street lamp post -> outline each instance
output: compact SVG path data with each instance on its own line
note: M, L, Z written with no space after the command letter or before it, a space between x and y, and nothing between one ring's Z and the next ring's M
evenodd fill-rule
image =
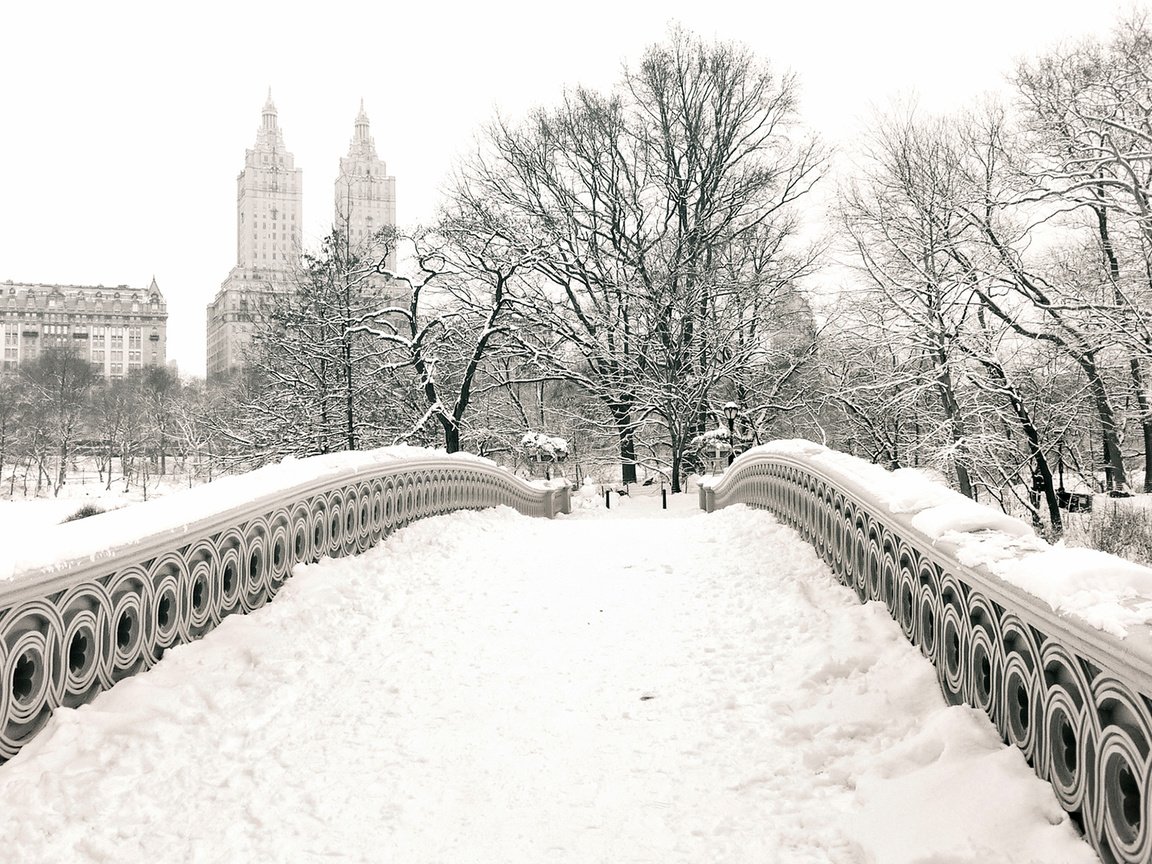
M722 409L728 423L729 443L730 450L728 460L729 465L733 464L735 453L735 440L734 425L735 419L740 409L738 404L730 401L723 406Z

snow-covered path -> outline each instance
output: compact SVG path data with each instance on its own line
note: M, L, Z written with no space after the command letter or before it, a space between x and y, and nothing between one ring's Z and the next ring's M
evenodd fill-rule
M1003 748L983 714L944 706L931 671L879 606L860 606L803 544L766 514L738 507L708 515L631 519L593 509L549 522L502 509L418 521L364 556L302 567L273 603L251 616L229 618L203 641L175 649L151 672L125 682L79 710L61 710L45 732L0 771L0 846L5 861L130 862L652 862L1085 862L1097 860L1016 751Z

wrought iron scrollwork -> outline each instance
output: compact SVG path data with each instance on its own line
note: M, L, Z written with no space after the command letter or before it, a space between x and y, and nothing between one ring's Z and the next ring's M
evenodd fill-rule
M743 455L716 485L700 489L700 508L711 511L737 502L766 509L797 530L860 600L883 602L909 641L934 663L942 693L953 704L965 703L985 711L1005 741L1019 748L1040 777L1050 782L1057 798L1105 863L1146 864L1152 860L1152 658L1146 641L1124 641L1053 613L1042 601L1026 598L987 572L962 565L881 504L852 478L824 465L809 464L802 455L761 452Z

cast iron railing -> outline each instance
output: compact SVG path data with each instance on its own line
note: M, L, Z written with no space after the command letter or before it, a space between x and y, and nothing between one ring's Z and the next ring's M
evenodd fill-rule
M151 667L170 647L199 638L229 614L254 610L272 599L297 563L360 553L415 519L457 510L506 505L527 515L550 517L569 510L568 487L527 483L475 456L422 454L401 457L379 452L303 460L173 494L146 504L59 526L44 538L49 547L0 567L0 762L11 757L42 728L55 707L81 705L117 681Z
M1050 782L1061 805L1069 812L1104 862L1152 862L1152 642L1146 629L1119 638L1056 612L1045 601L997 577L984 566L964 566L957 558L958 543L932 539L913 526L912 515L891 512L860 480L811 455L823 449L813 446L808 454L752 452L740 457L717 482L700 488L700 507L708 512L736 503L767 509L801 534L861 601L883 602L906 636L936 667L941 688L950 703L965 703L986 711L1005 741L1019 748L1040 777Z

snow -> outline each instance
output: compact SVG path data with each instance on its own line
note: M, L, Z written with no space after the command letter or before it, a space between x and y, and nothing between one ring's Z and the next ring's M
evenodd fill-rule
M796 535L764 512L737 506L709 515L690 511L695 495L676 495L663 512L658 494L614 499L611 512L583 493L571 517L531 520L505 508L422 519L362 556L300 566L273 603L250 615L229 617L203 640L173 649L151 671L119 684L85 707L59 710L43 733L0 770L0 842L8 862L378 861L739 862L930 864L1004 861L1061 864L1097 860L1018 752L1001 745L987 719L968 708L945 706L930 667L877 603L861 606Z
M0 507L0 538L0 583L13 580L22 572L60 569L74 563L99 560L160 534L185 534L194 524L263 499L277 500L290 490L306 485L341 478L403 459L450 458L460 462L495 466L492 461L461 452L448 457L443 451L400 445L372 450L337 453L305 459L285 458L282 463L235 476L223 477L211 483L174 492L144 504L130 506L59 526L48 532L43 530L26 533L20 529L29 517L20 515L23 506L8 501L8 507Z
M917 469L886 470L882 467L806 440L775 441L752 449L737 459L754 459L757 454L780 455L803 460L833 478L844 489L890 513L898 523L969 567L977 568L1031 594L1061 614L1119 638L1125 638L1133 628L1152 625L1152 569L1101 552L1047 544L1027 523L965 497ZM715 486L722 478L708 479L703 482Z
M566 439L558 437L549 436L542 433L528 431L521 437L520 446L528 458L550 462L557 462L565 460L569 453L569 445Z

